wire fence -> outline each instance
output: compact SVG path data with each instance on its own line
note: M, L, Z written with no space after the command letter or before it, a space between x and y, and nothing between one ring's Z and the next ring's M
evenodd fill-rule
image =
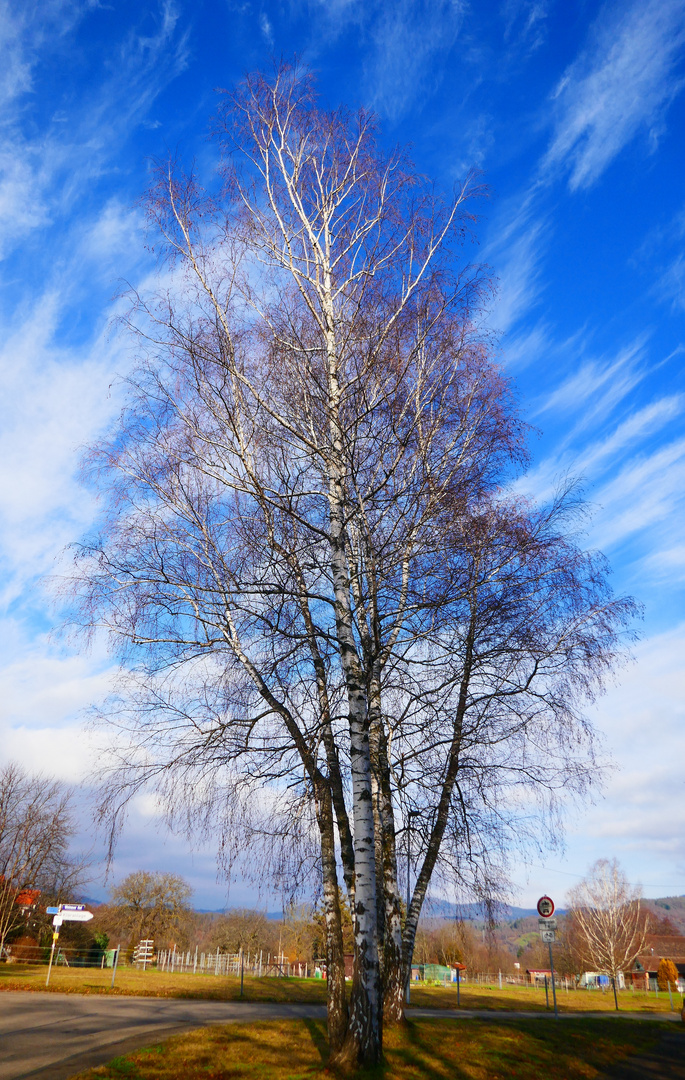
M219 949L211 951L167 949L154 950L137 947L132 952L121 948L105 949L58 946L53 957L53 968L83 968L155 970L162 973L225 976L241 976L247 977L326 978L325 962L291 961L284 954L223 952ZM501 990L518 987L545 992L551 985L550 973L542 971L519 973L462 971L458 976L461 987L480 987L484 989ZM10 945L0 948L0 963L48 967L50 958L50 946ZM614 993L610 983L581 984L577 978L555 974L556 989L568 993ZM654 978L641 978L638 983L627 981L627 986L618 990L622 995L635 993L666 994ZM418 978L412 977L412 985L428 985L457 988L455 973L438 978L427 978L417 972ZM685 986L679 979L677 989L685 993Z
M116 949L103 950L97 947L81 948L57 946L53 959L53 966L76 968L105 968L113 966ZM22 945L15 947L6 944L0 951L0 962L8 964L35 965L48 965L50 958L51 947Z
M239 975L242 967L243 974L255 977L269 976L278 977L322 977L322 966L308 962L291 961L283 955L240 953L223 953L218 949L214 952L200 952L197 946L194 951L159 950L156 956L156 967L161 971L184 973L208 973L216 975Z
M180 951L175 948L158 950L144 949L139 945L132 952L121 949L78 948L57 946L52 966L74 968L113 968L119 950L118 966L147 970L152 969L171 974L209 974L217 976L241 975L257 977L269 976L277 977L321 978L325 974L323 968L315 963L292 961L283 955L226 953L220 950L201 952L197 946L194 950ZM0 951L0 962L8 964L34 965L49 965L51 947L21 945L15 947L6 944Z

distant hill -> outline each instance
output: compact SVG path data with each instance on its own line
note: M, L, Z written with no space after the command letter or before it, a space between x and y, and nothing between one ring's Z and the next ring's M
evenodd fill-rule
M643 907L654 919L660 922L667 920L678 934L685 935L685 896L678 896L643 900Z
M460 918L465 921L481 922L486 918L486 908L482 903L459 904L442 900L435 900L426 904L425 912L426 918L447 918L451 919ZM506 922L537 915L537 910L533 908L527 908L511 905L505 905L498 911L496 921ZM566 909L556 909L555 913L564 914Z

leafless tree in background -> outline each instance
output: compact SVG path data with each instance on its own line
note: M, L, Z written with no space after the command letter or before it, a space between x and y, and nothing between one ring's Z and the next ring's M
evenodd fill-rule
M634 960L644 948L649 919L641 909L641 889L630 885L617 860L600 859L594 863L585 879L569 892L567 900L570 918L577 929L583 963L590 969L605 973L612 979L615 994L619 973L629 970Z
M17 765L10 763L0 768L0 949L11 933L26 923L23 905L16 902L26 890L39 890L43 901L66 901L79 885L83 875L84 863L69 856L69 845L76 829L71 802L71 793L60 784L40 775L29 775Z
M104 808L112 818L141 784L153 784L173 823L218 825L230 844L281 845L295 879L320 870L327 931L329 1034L338 1061L378 1061L383 1017L401 1018L403 985L425 894L436 869L489 892L512 831L512 807L584 783L593 740L579 710L614 660L630 604L611 599L602 560L584 555L565 532L566 499L542 513L500 493L526 455L509 388L493 364L476 321L488 285L479 269L457 262L465 234L467 186L443 203L400 153L384 156L376 144L373 117L317 109L310 76L285 65L271 78L249 77L221 115L227 151L223 198L212 201L192 178L164 169L148 201L150 220L176 276L168 294L134 298L133 322L142 357L118 431L90 459L107 504L101 534L80 549L76 581L84 626L105 628L127 674L108 714L116 726L117 758ZM396 839L411 810L416 818L418 880L402 926ZM353 916L355 973L348 1016L343 973L338 857ZM236 148L247 164L239 171L228 151Z
M161 872L137 871L130 874L117 886L111 890L110 909L116 917L117 929L128 936L132 949L141 939L152 939L161 947L184 930L183 924L190 912L191 887L179 875Z
M248 909L234 909L218 919L212 931L212 945L226 952L237 953L242 949L244 953L254 955L260 950L276 952L273 946L273 929L264 913Z

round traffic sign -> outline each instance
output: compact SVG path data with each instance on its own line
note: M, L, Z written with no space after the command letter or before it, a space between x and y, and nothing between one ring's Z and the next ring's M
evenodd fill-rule
M547 919L553 915L555 908L554 903L550 897L545 895L538 900L537 906L537 910L540 916Z

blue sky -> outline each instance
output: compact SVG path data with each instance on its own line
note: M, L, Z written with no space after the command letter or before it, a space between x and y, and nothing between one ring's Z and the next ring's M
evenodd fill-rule
M603 801L572 816L564 855L545 855L518 874L517 902L530 903L543 891L560 897L595 858L617 856L648 896L685 893L685 511L685 0L597 3L592 0L453 0L291 0L287 3L26 1L0 3L0 565L2 569L0 754L75 782L89 778L93 738L84 732L83 709L107 689L109 662L97 647L88 655L51 637L55 615L43 583L64 546L87 530L97 508L78 480L78 447L96 438L118 407L115 377L131 363L128 344L111 326L119 280L143 286L155 269L144 247L139 199L153 158L177 152L211 177L217 150L207 137L218 88L230 86L245 70L267 66L272 56L297 53L317 71L324 102L375 108L387 144L411 142L418 167L447 189L471 167L481 169L491 195L481 205L474 257L489 263L500 287L487 319L499 335L501 360L516 382L522 413L534 426L531 468L519 486L542 499L564 473L583 478L594 510L586 540L610 556L616 589L633 593L646 607L635 659L592 712L617 768L609 777ZM199 906L220 907L224 900L209 849L190 855L185 842L156 833L154 805L141 799L119 849L115 877L139 866L179 870L193 882ZM250 898L238 882L230 896L234 904Z

